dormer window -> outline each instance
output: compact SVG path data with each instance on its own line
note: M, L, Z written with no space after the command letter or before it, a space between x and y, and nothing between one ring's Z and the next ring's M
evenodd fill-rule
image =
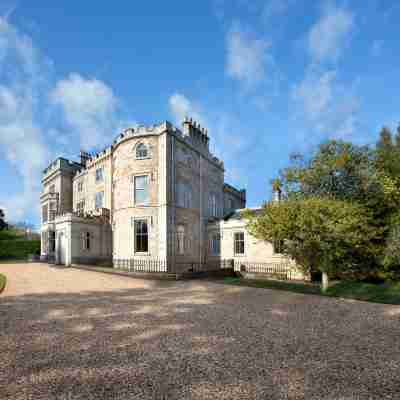
M141 143L137 145L136 150L136 159L145 159L149 157L149 153L148 148L145 144Z

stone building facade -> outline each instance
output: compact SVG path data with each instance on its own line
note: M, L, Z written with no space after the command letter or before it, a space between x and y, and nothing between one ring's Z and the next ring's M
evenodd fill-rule
M118 136L110 146L95 155L81 152L79 163L60 158L53 162L43 173L43 193L41 197L42 215L42 258L68 265L75 263L102 263L114 260L147 259L165 260L175 272L187 269L190 264L202 264L208 261L210 241L208 226L234 210L244 208L246 203L246 192L224 183L224 164L210 152L207 132L194 121L185 119L180 130L168 122L157 125L126 130Z

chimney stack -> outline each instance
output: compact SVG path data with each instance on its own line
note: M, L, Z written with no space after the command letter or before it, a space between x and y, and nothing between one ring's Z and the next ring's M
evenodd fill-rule
M87 162L91 159L91 158L90 154L86 152L81 150L80 153L80 163L84 166L86 167Z

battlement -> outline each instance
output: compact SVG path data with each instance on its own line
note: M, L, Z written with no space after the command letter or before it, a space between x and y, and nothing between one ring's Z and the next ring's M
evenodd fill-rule
M182 123L183 135L191 138L194 145L200 145L209 152L209 139L207 131L204 127L202 128L199 123L198 123L191 118L190 119L186 117Z

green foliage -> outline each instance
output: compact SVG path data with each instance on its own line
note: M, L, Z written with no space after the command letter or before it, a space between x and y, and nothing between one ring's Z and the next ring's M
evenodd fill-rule
M400 304L400 283L380 284L375 284L359 282L349 282L347 281L337 282L330 287L326 291L322 293L319 286L313 285L279 281L259 280L251 280L240 278L229 278L224 278L224 282L231 285L246 286L281 290L306 294L322 295L330 297L341 297L378 303L391 304Z
M0 274L0 295L1 293L4 289L6 284L6 276L2 274Z
M7 228L7 224L5 220L5 215L3 210L1 208L0 211L0 231L2 231Z
M40 254L40 240L0 240L0 260L13 259L25 259L28 255L33 254Z
M268 203L264 205L264 214L255 217L249 212L244 215L249 219L248 229L255 237L272 242L276 240L282 241L282 252L293 259L308 272L319 271L326 272L332 276L339 276L351 279L356 278L360 279L370 274L373 269L376 249L374 243L382 232L373 226L371 214L360 205L342 200L337 200L326 198L307 198L305 199L290 199L280 202Z

